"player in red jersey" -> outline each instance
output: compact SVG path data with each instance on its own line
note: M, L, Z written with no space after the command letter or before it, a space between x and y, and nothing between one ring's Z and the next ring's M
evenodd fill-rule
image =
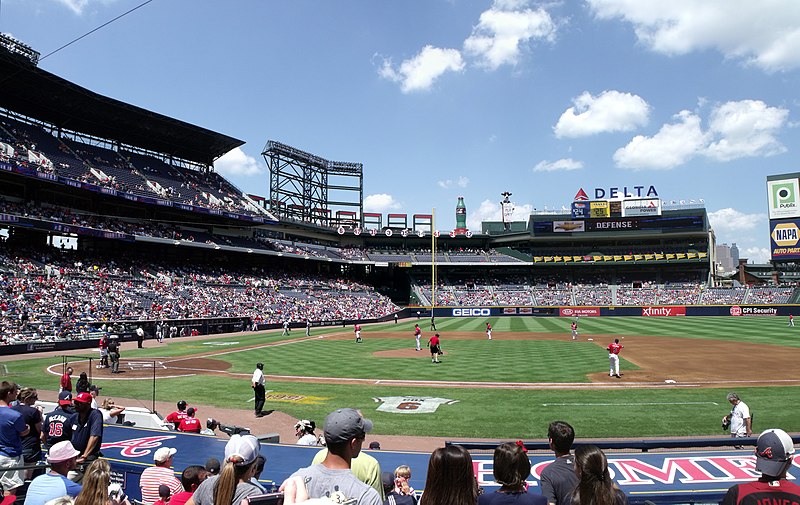
M418 324L415 324L414 332L416 351L420 351L421 349L420 341L421 337L421 330Z
M572 321L571 326L572 340L577 340L578 336L578 328L577 321Z
M195 416L195 410L193 407L189 407L186 412L186 416L181 420L179 425L177 429L182 432L195 433L200 433L202 427L200 422Z
M788 468L792 465L793 455L795 451L792 439L787 433L779 429L768 429L759 435L755 452L756 458L755 469L762 474L757 481L735 485L729 488L720 505L792 504L800 502L800 486L785 479Z
M609 376L620 378L619 369L619 352L625 347L619 343L619 339L614 339L614 342L608 345L607 349L609 354L609 358L610 366Z
M488 339L488 340L492 340L492 327L490 323L488 321L486 324L486 332Z
M356 344L362 342L361 331L361 327L357 322L354 326L355 340Z
M181 400L177 403L177 408L178 410L171 413L164 420L174 424L176 430L178 429L182 420L187 417L186 409L187 405L187 401Z
M442 363L438 358L442 353L440 346L440 338L438 333L437 333L428 340L428 346L430 349L432 359L432 363Z

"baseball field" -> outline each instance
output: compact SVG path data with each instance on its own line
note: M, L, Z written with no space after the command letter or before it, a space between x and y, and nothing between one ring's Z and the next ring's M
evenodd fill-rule
M86 360L70 358L76 377L81 370L91 372L93 382L103 387L103 396L141 398L141 406L150 406L154 381L157 401L184 398L191 404L252 410L252 392L248 383L256 362L264 362L267 379L267 407L298 418L321 419L334 408L345 406L358 408L375 421L375 434L518 439L544 438L549 421L560 419L570 422L582 438L721 435L720 418L731 409L724 396L735 390L753 411L755 433L770 426L800 432L800 421L794 402L800 392L800 328L789 328L784 317L588 317L579 319L579 340L571 341L569 318L501 317L496 318L436 318L444 353L441 364L433 364L425 344L432 333L427 319L364 325L361 343L354 343L352 327L314 328L309 339L300 328L283 337L281 331L229 334L182 340L146 341L145 350L125 350L119 376L91 367ZM5 362L6 378L27 386L48 390L57 389L62 359L52 356ZM607 346L616 337L622 342L621 378L609 378ZM414 351L413 325L418 322L423 330L422 351ZM485 323L493 325L493 341L486 340ZM72 353L76 356L96 356L95 349Z

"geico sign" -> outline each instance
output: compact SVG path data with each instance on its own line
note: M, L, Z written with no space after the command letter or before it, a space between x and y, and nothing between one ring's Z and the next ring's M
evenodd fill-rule
M491 310L487 308L455 308L451 310L454 317L471 317L486 316L490 316Z

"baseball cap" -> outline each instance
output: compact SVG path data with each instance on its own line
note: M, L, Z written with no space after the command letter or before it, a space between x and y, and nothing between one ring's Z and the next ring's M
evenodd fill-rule
M207 460L204 466L207 471L213 475L218 475L220 471L220 463L218 459L212 457Z
M795 451L794 445L792 440L786 432L780 429L768 429L761 433L758 438L755 452L756 456L756 470L767 476L780 476L787 467L790 462Z
M256 459L260 452L260 443L256 437L252 435L244 435L234 434L227 443L225 449L225 460L229 462L231 457L238 456L243 460L236 466L245 466L253 463Z
M186 412L187 414L187 415L191 416L195 414L196 410L194 407L189 407Z
M48 450L47 461L50 463L59 463L81 455L80 451L76 450L70 441L63 441L55 444Z
M162 447L155 451L154 456L154 462L164 462L177 453L177 449L165 447Z
M382 449L381 448L380 443L377 441L371 441L369 445L369 449L378 450Z
M73 398L71 392L67 391L63 391L59 393L58 400L59 405L70 405L72 404L72 400Z
M80 393L74 397L74 401L76 402L87 403L91 403L93 399L91 395L87 392L82 392Z
M388 490L394 487L395 481L395 477L393 473L389 472L381 472L381 478L382 484L385 490Z
M349 408L342 408L331 413L325 418L324 429L325 439L328 444L332 443L347 442L352 439L362 437L367 433L371 431L373 427L372 421L364 418L354 409Z
M99 392L102 388L95 385L91 385L89 388L90 393L91 392L94 391Z

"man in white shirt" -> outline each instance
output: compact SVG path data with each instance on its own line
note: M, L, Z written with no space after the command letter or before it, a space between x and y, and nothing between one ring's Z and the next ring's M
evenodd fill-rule
M752 437L752 423L751 414L748 406L742 401L736 393L732 392L727 395L727 399L733 406L730 413L723 417L723 424L729 424L731 436L734 438Z
M262 417L265 415L263 411L265 400L265 386L264 388L265 381L263 371L264 364L260 362L257 365L252 377L251 384L254 391L255 407L255 417Z

